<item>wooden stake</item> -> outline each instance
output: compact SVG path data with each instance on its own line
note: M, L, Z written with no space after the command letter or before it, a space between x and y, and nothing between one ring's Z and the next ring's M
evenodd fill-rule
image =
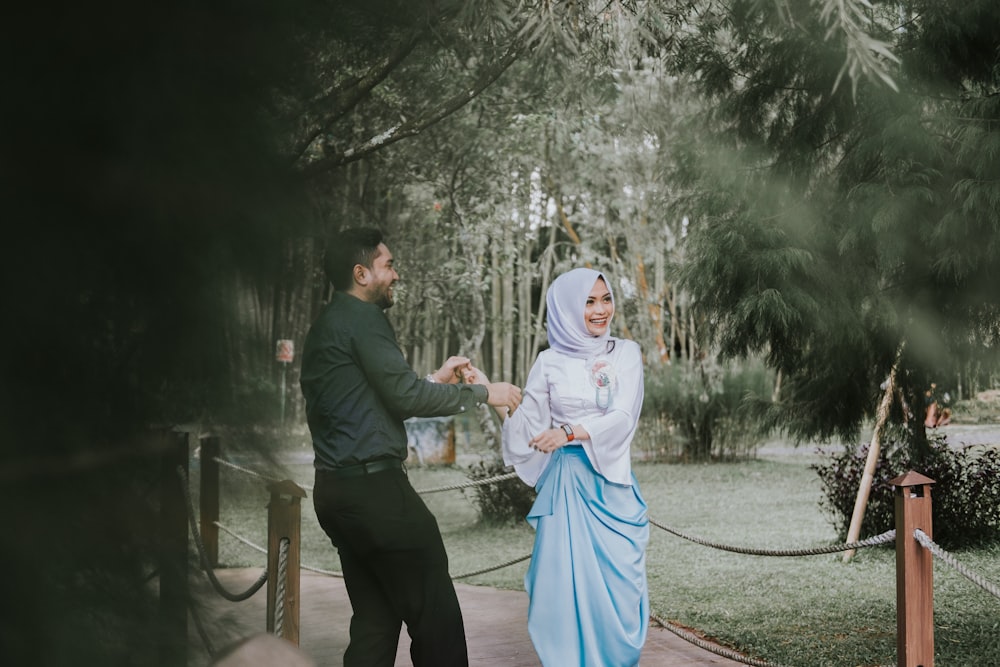
M896 377L902 345L890 373L882 399L877 410L876 421L867 455L865 466L857 495L847 538L847 544L858 541L865 512L870 493L876 466L879 458L882 433L888 420L889 411L895 391ZM844 551L842 562L846 563L854 556L855 550Z

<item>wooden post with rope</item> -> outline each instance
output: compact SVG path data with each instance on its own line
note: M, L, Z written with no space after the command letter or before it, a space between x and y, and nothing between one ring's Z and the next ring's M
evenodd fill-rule
M890 482L895 487L897 634L897 667L934 667L933 593L933 554L916 540L914 533L918 528L930 538L932 534L931 479L912 470Z
M270 634L275 632L278 614L276 607L279 587L283 586L284 593L282 603L280 636L297 646L299 645L300 577L301 498L307 497L305 491L292 481L285 480L268 485L271 494L268 510L267 630ZM289 541L286 568L283 574L278 574L282 564L280 559L281 543L285 538Z
M863 520L872 485L874 474L880 454L882 433L888 420L889 413L895 391L896 378L900 353L892 368L886 382L883 395L876 413L876 419L863 473L857 494L847 537L847 543L858 542ZM846 563L852 558L856 550L852 549L844 552L842 561Z
M220 440L219 436L203 436L200 441L200 532L209 566L215 568L218 564L219 529L217 523L219 519L220 499L219 475L220 471L218 460L221 451Z

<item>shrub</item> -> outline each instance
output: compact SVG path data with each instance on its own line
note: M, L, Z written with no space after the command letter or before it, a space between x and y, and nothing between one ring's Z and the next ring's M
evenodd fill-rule
M682 362L648 370L646 376L642 426L634 448L658 458L665 456L687 461L738 460L752 458L766 434L759 427L759 422L749 408L752 404L769 401L773 384L773 374L758 362L731 364L702 363L695 365Z
M534 502L536 494L534 489L516 477L510 479L474 487L474 498L482 521L492 525L515 524L524 520ZM469 468L469 477L476 481L502 475L508 472L501 460L480 461Z
M947 549L1000 541L1000 450L971 447L957 449L949 448L940 436L930 436L930 454L921 462L915 462L903 443L905 439L898 431L883 449L875 470L861 531L861 538L872 537L895 527L894 488L888 482L912 469L936 481L932 486L932 531L934 541ZM863 474L869 445L864 445L856 450L832 455L827 462L813 465L823 483L824 495L821 505L831 516L841 538L846 539L861 478Z
M968 423L973 424L980 423L987 424L1000 423L1000 399L993 398L993 394L984 392L981 396L969 400L955 402L952 407L953 411L952 423Z

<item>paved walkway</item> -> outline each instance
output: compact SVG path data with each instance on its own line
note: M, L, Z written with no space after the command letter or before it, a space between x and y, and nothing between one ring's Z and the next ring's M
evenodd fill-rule
M540 667L526 629L527 597L524 592L498 590L493 588L456 583L465 622L471 665L475 667ZM342 580L331 576L301 571L300 647L305 665L310 659L316 666L339 666L348 641L350 606ZM242 640L266 632L266 586L244 602L229 602L217 594L205 578L201 576L202 583L194 593L202 624L217 656ZM681 639L671 632L652 622L642 656L642 667L701 667L706 666L737 667L743 664L717 655ZM259 568L220 569L215 574L226 590L236 594L247 590L260 575ZM213 662L193 626L191 627L189 667L207 666ZM276 664L271 653L267 658L264 651L247 651L235 659L226 660L225 667ZM410 667L407 638L404 630L396 660L395 667ZM281 660L282 665L293 665L293 660Z

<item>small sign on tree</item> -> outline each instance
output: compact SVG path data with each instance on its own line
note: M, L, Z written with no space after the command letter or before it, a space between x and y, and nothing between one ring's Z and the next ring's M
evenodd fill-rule
M278 339L276 346L276 360L285 363L291 363L294 358L294 344L293 340L287 339Z
M286 379L289 364L294 360L294 344L293 340L287 339L278 339L276 345L276 360L282 363L281 385L280 389L281 407L281 422L284 423L285 413Z

